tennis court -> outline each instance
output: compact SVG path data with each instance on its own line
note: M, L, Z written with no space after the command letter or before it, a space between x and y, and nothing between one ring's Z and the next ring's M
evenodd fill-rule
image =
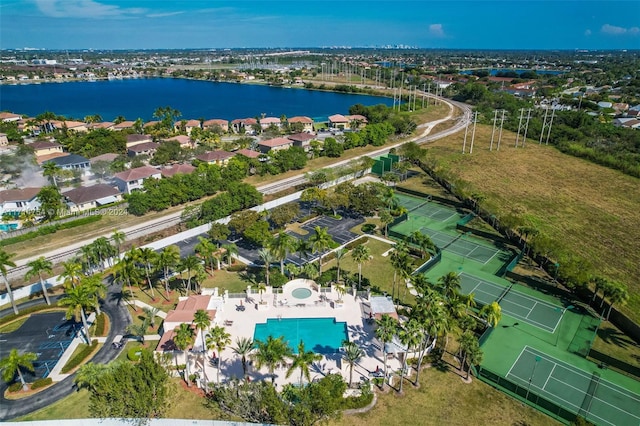
M503 313L512 317L526 322L545 331L552 333L555 331L564 313L564 309L531 296L512 290L513 285L506 287L490 282L462 272L459 276L461 283L461 289L464 294L469 294L473 293L477 302L486 305L496 301L500 304Z
M640 423L640 395L634 393L601 378L597 371L588 372L558 360L526 345L507 374L506 378L527 389L527 398L532 394L542 397L597 424L603 424L615 426L631 425L636 426Z
M410 211L416 208L427 201L427 200L420 198L415 197L396 192L394 195L400 205L401 205Z
M431 202L431 197L423 198L419 198L402 194L395 194L396 197L400 205L404 206L407 210L413 214L438 221L445 222L459 214L450 208L442 206L434 202Z
M445 248L446 250L463 257L468 258L479 263L486 264L492 260L501 251L498 249L462 239L453 240L450 245Z
M454 235L433 230L433 229L422 227L418 230L421 233L429 236L431 240L437 247L442 248L446 246L460 236L458 235Z

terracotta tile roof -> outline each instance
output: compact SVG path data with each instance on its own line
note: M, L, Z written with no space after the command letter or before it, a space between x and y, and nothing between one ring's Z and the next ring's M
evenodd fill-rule
M236 154L220 150L219 150L217 151L213 151L207 152L196 157L199 160L207 162L218 161L222 161L232 157Z
M278 118L274 117L264 117L266 118L262 118L260 121L261 124L280 124L281 122L282 121Z
M368 121L366 117L365 116L356 114L357 115L348 115L344 117L349 121L359 120L362 122L367 123Z
M191 119L187 121L186 122L185 126L188 127L200 127L200 122L199 120ZM176 123L179 124L181 123Z
M0 112L0 120L16 120L21 118L21 115L16 114L8 112Z
M55 158L62 157L70 155L68 152L54 152L54 153L38 156L37 156L36 160L38 164L41 164Z
M55 148L62 147L62 145L56 142L44 141L37 141L29 144L27 145L35 150L37 150L51 148Z
M132 128L135 124L135 122L133 121L125 121L114 125L114 129L123 129Z
M332 122L344 123L348 122L347 118L344 116L340 114L336 114L328 117L329 121Z
M140 167L117 173L114 176L119 179L126 182L142 179L148 178L152 176L161 174L159 170L149 166Z
M79 187L62 193L62 195L71 201L75 204L83 204L87 202L97 200L103 198L120 194L119 190L107 184L98 184L87 187Z
M0 202L21 201L28 201L34 198L40 192L41 188L29 187L27 188L15 189L0 191Z
M205 127L209 127L214 125L218 125L222 127L228 126L229 122L227 120L221 119L211 119L203 122L203 126Z
M161 169L161 174L166 177L170 177L176 174L189 174L193 172L196 168L189 164L179 164L168 167Z
M117 158L119 154L111 153L107 153L91 158L90 161L92 164L98 161L106 161L111 162Z
M94 129L108 129L114 126L114 123L112 122L101 122L99 123L93 123L89 125L89 128Z
M312 134L306 133L298 133L296 134L288 135L287 138L293 141L298 142L304 142L309 141L315 138L316 136Z
M150 121L148 122L144 124L143 123L143 128L146 128L150 126L153 126L160 123L160 121Z
M156 150L160 145L159 143L151 142L144 142L139 144L132 146L128 148L127 147L128 151L131 151L135 153L148 151L152 150Z
M127 143L138 142L150 142L152 141L152 137L151 135L141 134L130 134L126 135L126 141Z
M249 125L257 124L257 120L254 118L245 118L243 119L236 119L232 120L231 124L242 124L246 126L251 126Z
M189 137L185 135L179 135L164 140L165 142L176 141L180 143L180 145L183 145L192 144L192 140Z
M294 143L293 142L293 141L289 139L281 137L276 138L262 141L258 143L258 145L270 147L274 147L286 145Z
M247 149L241 149L235 152L235 153L240 155L244 155L245 157L252 158L257 158L262 154L259 152L254 151Z
M207 309L212 296L204 295L196 295L194 296L190 296L186 299L180 300L174 310L169 311L165 319L165 323L169 322L189 323L193 321L195 312L199 310L203 310L207 311L211 320L215 318L216 314L216 310Z
M312 124L313 122L314 121L310 118L305 116L296 116L294 117L288 118L287 122L288 121L290 123L299 123Z
M165 332L162 336L157 346L158 350L167 351L174 351L178 350L173 340L176 334L176 332L172 330Z

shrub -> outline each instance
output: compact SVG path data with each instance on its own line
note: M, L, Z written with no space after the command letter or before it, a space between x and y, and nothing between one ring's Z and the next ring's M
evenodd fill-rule
M138 346L129 349L127 353L127 358L132 361L139 361L142 353L142 348Z
M362 391L361 395L357 396L350 397L344 398L343 403L343 409L356 409L365 407L372 402L373 398L373 394L369 387L367 381L366 386L362 386Z
M362 237L348 243L345 247L348 250L350 250L360 245L365 244L368 242L369 238L365 236Z
M22 384L21 382L17 382L12 384L8 387L9 392L17 392L21 390L22 388Z
M3 239L0 243L0 247L9 245L29 240L41 236L52 234L59 230L69 229L98 221L103 217L100 215L92 215L79 219L60 224L55 224L41 227L36 230L14 237Z
M303 223L312 219L320 215L316 212L311 212L311 213L298 219L297 222L299 223Z
M372 233L375 231L376 227L376 225L372 223L366 223L368 224L364 224L361 228L362 232L367 233Z
M45 387L52 384L53 382L52 378L48 377L47 378L43 378L35 380L32 384L31 387L32 391L33 390Z
M105 315L106 314L102 313L96 317L94 332L95 337L96 336L104 336L106 324Z
M232 272L241 272L246 270L247 268L247 266L243 264L235 264L227 267L227 271Z
M12 314L5 317L0 320L0 325L8 324L10 322L20 317L25 316L31 313L53 308L57 306L57 301L52 301L51 305L45 305L47 304L33 306L31 307L21 309L18 314Z
M94 339L91 343L91 345L87 345L70 360L67 363L62 369L61 371L63 374L67 373L72 370L78 366L96 349L98 345L98 341Z

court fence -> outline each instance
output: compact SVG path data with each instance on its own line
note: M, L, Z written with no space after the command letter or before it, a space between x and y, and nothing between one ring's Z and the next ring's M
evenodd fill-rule
M442 257L442 253L440 249L436 246L436 253L426 262L418 267L412 274L413 275L426 272L427 271L440 262Z
M485 368L481 367L476 371L474 371L479 379L486 383L548 415L565 424L572 422L576 419L577 414L564 408L553 402L539 395L529 387L517 384L502 376Z
M522 259L524 256L524 250L522 250L514 256L510 261L508 264L503 265L498 272L497 276L504 278L507 273L512 271Z
M398 186L394 188L397 192L415 196L421 198L426 198L430 197L432 200L437 202L441 204L445 204L456 208L457 209L462 208L463 204L459 202L446 198L435 195L425 193L418 191Z
M568 351L586 358L588 356L594 341L601 319L588 315L583 315L575 335L569 345Z
M472 212L471 212L459 220L456 225L457 227L460 226L464 226L476 217L476 214Z
M610 367L619 372L635 379L636 380L640 380L640 367L635 366L621 360L612 357L608 355L591 348L588 357L597 362L604 363L608 369Z

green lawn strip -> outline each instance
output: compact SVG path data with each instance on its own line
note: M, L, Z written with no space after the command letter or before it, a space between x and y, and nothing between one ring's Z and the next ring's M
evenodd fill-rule
M98 343L97 340L93 340L91 345L81 344L76 348L67 362L60 371L64 374L71 373L74 369L83 364L94 354L99 350L103 343Z
M204 282L202 287L211 288L218 287L221 295L226 289L231 293L241 293L245 291L250 282L242 278L244 273L242 272L231 272L224 270L216 270L211 278L210 275Z
M640 368L640 348L632 339L616 328L613 324L607 322L601 324L598 330L597 337L592 347L596 350L619 360L627 363L637 368Z
M90 393L84 389L79 391L74 392L68 396L55 402L52 404L37 411L16 419L16 421L39 421L57 419L81 419L90 417L89 408L89 401Z
M0 326L0 333L10 333L17 330L28 320L30 316L25 316L23 317L15 320L4 325Z

